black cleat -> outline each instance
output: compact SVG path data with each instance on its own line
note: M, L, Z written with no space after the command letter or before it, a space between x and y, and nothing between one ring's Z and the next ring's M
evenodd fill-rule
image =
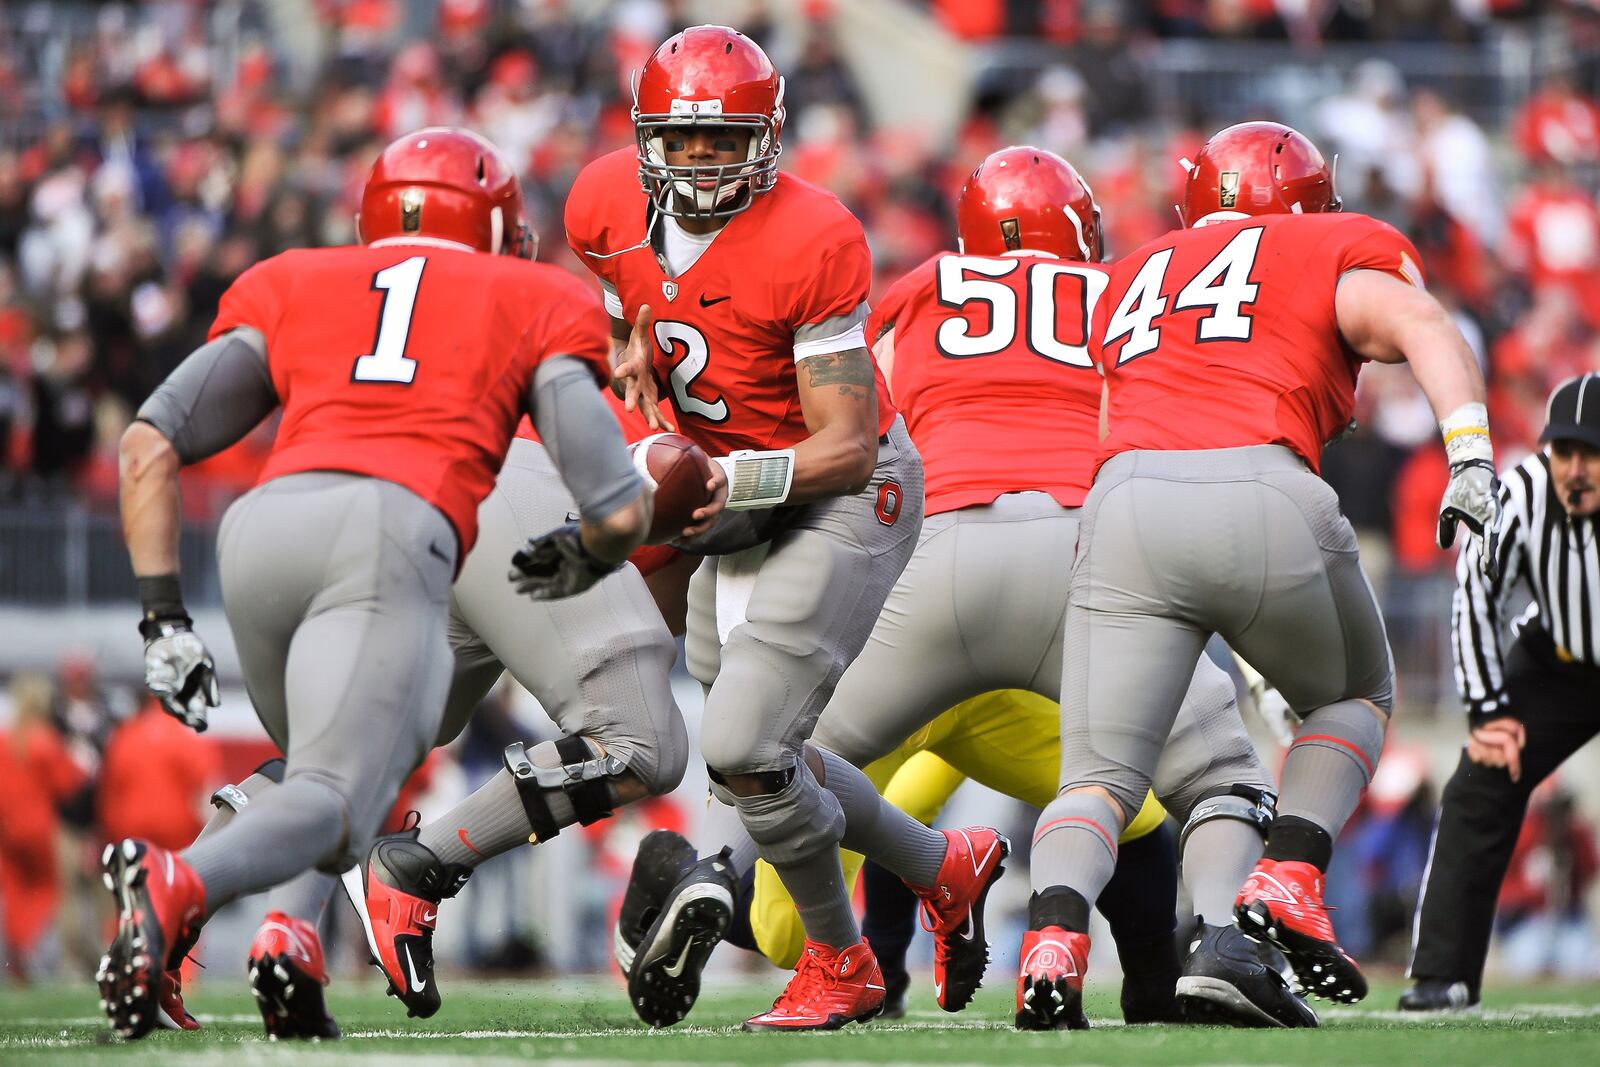
M613 939L613 954L622 975L627 977L639 945L660 913L662 901L668 896L697 858L694 847L682 835L668 829L658 829L645 836L640 842L622 902Z
M1234 925L1214 926L1201 923L1196 930L1182 976L1177 980L1177 998L1184 1022L1251 1028L1313 1028L1319 1025L1318 1017L1304 999L1294 993L1286 976L1288 965L1279 951L1269 944L1253 941Z
M701 973L712 951L725 935L732 921L736 884L728 850L694 863L664 898L658 914L639 943L628 976L629 999L639 1017L653 1027L671 1026L685 1018L699 996Z
M1400 1010L1411 1012L1463 1012L1479 1009L1479 995L1465 982L1423 978L1399 997L1398 1006Z

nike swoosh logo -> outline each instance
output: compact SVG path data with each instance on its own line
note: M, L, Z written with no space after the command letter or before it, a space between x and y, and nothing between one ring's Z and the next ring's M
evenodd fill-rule
M694 941L692 937L685 945L676 961L664 969L668 976L675 979L681 976L686 968L687 959L693 947Z
M934 989L936 999L942 997L943 989L943 984L939 982L935 982L933 987Z
M409 979L411 984L412 991L419 993L426 989L427 981L418 979L413 961L407 945L404 950Z
M429 911L420 916L419 921L424 924L431 923L435 921L437 915L437 911Z
M700 294L699 301L701 308L709 307L721 302L731 299L731 296L725 296L710 298L708 299L706 295Z

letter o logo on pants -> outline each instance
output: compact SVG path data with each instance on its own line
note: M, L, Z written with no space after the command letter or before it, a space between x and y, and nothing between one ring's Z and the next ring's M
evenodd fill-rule
M876 514L879 521L885 525L894 525L900 512L903 493L898 481L887 480L880 486L877 497Z

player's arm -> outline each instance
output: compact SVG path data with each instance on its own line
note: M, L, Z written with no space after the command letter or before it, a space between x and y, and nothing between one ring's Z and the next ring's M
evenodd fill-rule
M1495 560L1498 519L1498 488L1485 401L1485 385L1476 358L1446 309L1423 289L1384 271L1360 268L1342 275L1335 294L1335 311L1338 327L1347 344L1361 356L1381 363L1407 362L1437 417L1450 463L1451 479L1441 506L1438 539L1441 548L1452 545L1458 520L1486 540L1485 563Z
M182 466L197 462L239 441L277 407L279 402L267 365L265 340L257 330L241 327L211 340L191 354L142 405L135 421L124 434L119 445L120 502L123 531L144 608L140 630L146 641L146 683L168 712L199 731L206 727L206 708L220 702L211 658L193 632L181 595L178 560L180 517L179 473Z
M799 361L796 367L800 401L809 436L795 446L793 482L787 502L798 503L862 492L870 480L877 461L878 415L876 382L872 358L864 347L809 356Z

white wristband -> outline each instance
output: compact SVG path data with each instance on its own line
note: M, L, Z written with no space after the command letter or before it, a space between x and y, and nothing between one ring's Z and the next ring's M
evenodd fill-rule
M785 502L792 486L795 454L793 449L763 451L742 450L725 457L716 457L712 460L723 468L729 484L729 493L726 505L728 510L744 510L775 507Z
M1483 460L1493 464L1493 450L1489 432L1486 406L1481 403L1468 403L1460 406L1439 422L1439 426L1451 466L1472 460Z

